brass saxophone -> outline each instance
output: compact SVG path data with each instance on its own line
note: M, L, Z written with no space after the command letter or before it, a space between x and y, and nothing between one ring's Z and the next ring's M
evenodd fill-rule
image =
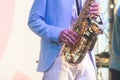
M61 51L63 55L64 53L64 58L66 62L72 65L75 65L81 62L84 58L86 54L93 45L93 43L95 43L97 39L97 35L100 34L101 34L104 32L98 27L101 26L103 23L99 15L97 15L97 18L99 18L99 21L95 20L97 19L92 19L89 13L89 9L92 2L94 2L94 0L86 0L86 1L81 11L79 17L78 15L78 19L73 28L73 31L77 32L79 34L79 38L77 40L77 44L74 46L68 46L64 44L63 45Z

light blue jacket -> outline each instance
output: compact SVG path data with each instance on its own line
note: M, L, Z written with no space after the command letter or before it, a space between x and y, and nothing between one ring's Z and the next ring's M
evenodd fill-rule
M44 72L49 69L55 60L58 55L61 48L61 45L59 41L59 37L60 33L62 30L70 27L72 15L72 11L73 1L75 0L34 0L34 2L30 12L28 24L31 30L39 36L41 37L40 58L39 57L38 69L36 70L43 72ZM82 0L83 2L85 1L83 0Z
M40 56L38 65L38 69L36 70L43 72L47 70L48 70L55 60L55 59L58 55L61 48L61 47L59 40L59 36L61 31L62 30L69 27L70 25L72 13L72 8L73 0L34 0L34 2L32 8L30 12L28 24L32 31L37 34L37 35L41 37L41 43Z

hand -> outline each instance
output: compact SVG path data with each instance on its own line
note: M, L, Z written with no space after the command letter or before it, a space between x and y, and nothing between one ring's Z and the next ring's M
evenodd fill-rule
M77 42L78 34L75 32L71 30L63 30L62 32L61 30L60 37L59 38L61 42L65 43L67 46L71 46L76 44Z
M95 18L97 14L98 16L100 13L100 7L99 3L94 2L94 3L91 4L90 10L90 14L92 18Z

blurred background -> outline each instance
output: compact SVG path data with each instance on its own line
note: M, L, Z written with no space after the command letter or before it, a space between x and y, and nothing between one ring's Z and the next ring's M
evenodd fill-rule
M43 73L37 72L36 71L37 65L36 61L37 61L39 56L39 52L40 38L37 36L29 29L27 24L29 12L33 2L33 0L0 0L0 11L1 9L0 16L0 25L1 23L0 30L0 80L41 80L42 74ZM98 80L109 80L109 73L108 68L109 60L109 56L111 48L111 43L112 25L114 13L115 13L117 8L118 8L120 0L100 0L101 10L105 18L106 23L106 27L103 35L100 35L99 34L97 43L95 47L96 47L96 59L98 74Z

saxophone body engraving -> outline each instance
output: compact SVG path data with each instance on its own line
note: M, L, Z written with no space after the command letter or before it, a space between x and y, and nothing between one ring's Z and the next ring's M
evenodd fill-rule
M99 25L103 24L102 23L102 21L98 22L100 23L96 22L93 18L92 20L89 13L89 9L92 2L94 2L94 0L86 0L86 1L81 11L79 17L78 15L78 19L76 23L73 27L73 30L79 34L79 38L77 40L77 44L74 46L66 46L64 43L61 50L62 54L64 54L64 57L65 61L72 65L75 65L81 62L84 58L86 54L89 50L91 46L95 41L96 43L97 36L98 34L102 34L102 30L100 28L99 30ZM99 16L98 14L98 18L100 18Z

